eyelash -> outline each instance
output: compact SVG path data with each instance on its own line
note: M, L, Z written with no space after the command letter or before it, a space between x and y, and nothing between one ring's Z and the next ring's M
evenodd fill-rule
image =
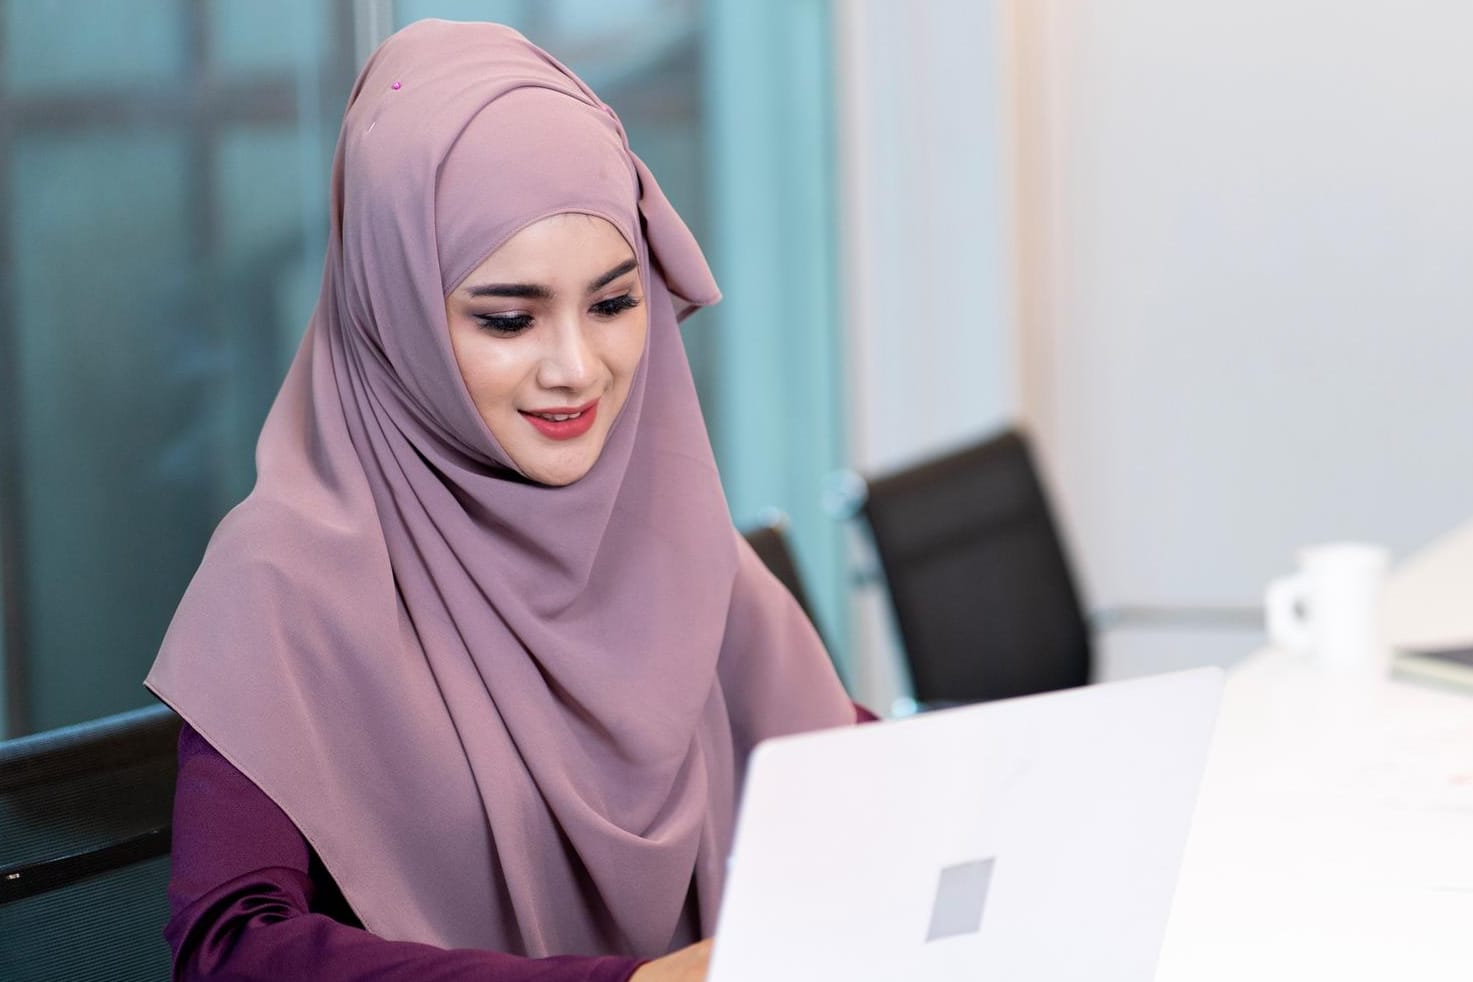
M528 314L478 314L474 317L484 329L503 336L513 336L521 333L530 327L533 319ZM595 315L604 318L612 318L639 306L642 300L630 294L624 294L595 303L590 309Z
M626 293L600 302L594 305L592 309L598 316L611 317L640 306L641 299Z

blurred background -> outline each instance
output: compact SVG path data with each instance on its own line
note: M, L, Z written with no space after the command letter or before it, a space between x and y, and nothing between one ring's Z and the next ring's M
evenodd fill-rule
M1090 607L1118 611L1100 642L1105 678L1237 659L1258 645L1262 587L1307 543L1337 539L1380 541L1399 557L1473 514L1473 65L1473 7L1458 0L1098 0L0 0L0 584L3 588L0 727L16 736L146 704L141 680L216 522L252 486L254 439L315 301L325 243L327 174L344 100L359 63L391 30L425 16L506 21L567 63L622 115L632 141L705 247L727 299L686 322L687 345L736 523L747 526L769 509L785 511L818 619L856 698L883 709L906 690L884 609L867 577L864 539L840 519L846 470L881 474L1016 423L1031 433Z

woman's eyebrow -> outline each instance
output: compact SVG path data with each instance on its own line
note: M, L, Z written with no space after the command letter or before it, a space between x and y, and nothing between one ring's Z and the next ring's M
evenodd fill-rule
M470 297L481 297L492 296L547 300L552 298L552 291L544 286L536 284L485 284L468 287L466 291Z
M636 258L630 258L589 283L587 291L591 293L600 289L612 281L636 268L638 264Z
M472 297L485 297L490 296L545 300L552 299L554 293L547 287L539 284L523 283L484 284L468 287L465 292ZM637 259L630 258L591 281L587 287L588 292L594 292L621 276L637 268Z

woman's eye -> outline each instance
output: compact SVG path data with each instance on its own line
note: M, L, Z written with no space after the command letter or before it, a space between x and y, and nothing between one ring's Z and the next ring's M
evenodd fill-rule
M630 294L625 294L598 302L591 307L592 312L601 317L612 317L636 307L641 303L641 299Z
M477 314L473 316L481 327L494 333L507 336L518 334L530 327L532 323L531 315L524 314Z

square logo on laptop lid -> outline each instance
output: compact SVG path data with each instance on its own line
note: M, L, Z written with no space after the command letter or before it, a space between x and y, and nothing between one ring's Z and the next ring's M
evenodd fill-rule
M947 866L941 870L926 938L926 942L976 933L980 928L995 859L989 858Z

